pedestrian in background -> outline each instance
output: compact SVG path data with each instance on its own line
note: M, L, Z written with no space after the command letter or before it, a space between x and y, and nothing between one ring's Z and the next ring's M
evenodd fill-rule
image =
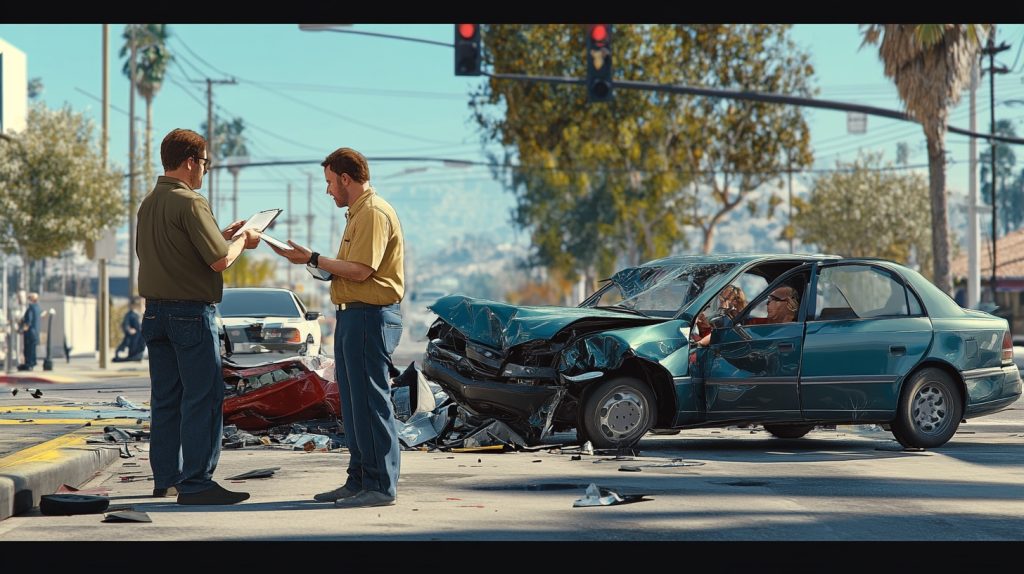
M344 431L350 455L346 479L342 487L314 496L318 502L334 502L336 507L349 508L393 505L396 501L400 459L396 422L390 396L390 374L394 368L391 357L400 340L402 329L400 306L404 293L404 240L399 220L392 206L379 196L369 182L369 168L364 156L351 148L338 148L322 162L328 193L338 208L347 207L346 225L337 258L324 257L289 240L292 249L271 248L294 264L304 264L331 273L331 300L337 307L334 343L336 374L341 400Z
M23 352L25 360L22 364L18 365L17 370L22 371L29 371L33 370L37 363L36 353L40 338L39 331L39 321L41 312L38 303L39 294L32 292L27 294L27 300L28 304L20 323L20 328L23 338Z
M138 298L133 297L122 321L121 327L123 332L123 339L115 351L113 362L136 361L141 361L145 350L145 341L141 333L141 318L139 312L139 302ZM118 355L123 351L126 353L124 357Z
M244 222L237 221L220 231L206 198L194 191L202 187L203 175L211 169L206 140L193 130L175 129L164 138L160 151L164 174L142 201L138 210L136 251L139 259L139 294L147 300L141 328L148 349L151 384L151 438L150 461L154 476L154 497L168 496L176 487L178 504L189 505L233 504L246 500L250 494L226 490L211 479L219 460L222 434L224 389L221 362L220 340L215 318L215 304L222 300L223 286L222 272L246 250L258 246L260 234L250 229L235 239L231 238Z

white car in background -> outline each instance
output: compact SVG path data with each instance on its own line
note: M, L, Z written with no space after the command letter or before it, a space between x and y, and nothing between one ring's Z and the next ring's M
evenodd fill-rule
M320 311L308 311L296 294L287 289L265 288L225 288L221 302L217 304L218 316L225 336L230 343L232 356L236 359L246 356L267 361L272 361L291 356L311 356L321 354L321 329L319 323Z

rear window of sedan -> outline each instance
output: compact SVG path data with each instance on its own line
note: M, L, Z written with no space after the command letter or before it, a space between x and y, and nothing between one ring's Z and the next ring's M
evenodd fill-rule
M293 318L302 316L291 294L286 291L244 291L224 290L222 302L217 305L221 317L286 317Z

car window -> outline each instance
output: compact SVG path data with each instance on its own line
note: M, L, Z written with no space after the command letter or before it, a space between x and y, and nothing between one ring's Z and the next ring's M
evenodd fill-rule
M922 313L920 304L914 297L912 305L908 308L907 290L889 274L877 268L865 265L841 265L825 268L820 275L817 283L815 314L815 320L831 320L880 317L903 316Z
M240 290L226 289L223 293L223 299L217 306L220 317L302 317L290 291L263 290Z

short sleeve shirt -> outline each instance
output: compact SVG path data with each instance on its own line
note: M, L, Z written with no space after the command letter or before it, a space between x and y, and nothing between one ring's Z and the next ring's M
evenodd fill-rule
M139 294L146 299L166 299L200 301L215 303L221 300L223 289L223 279L221 273L214 271L209 265L227 256L228 243L223 237L206 199L182 181L172 177L160 176L154 188L141 202L138 213L136 249L139 260Z
M357 302L384 305L400 302L404 295L404 241L399 220L393 208L370 188L359 197L348 210L346 226L338 254L338 259L364 264L374 270L364 282L350 281L337 276L332 279L331 298L335 304Z

